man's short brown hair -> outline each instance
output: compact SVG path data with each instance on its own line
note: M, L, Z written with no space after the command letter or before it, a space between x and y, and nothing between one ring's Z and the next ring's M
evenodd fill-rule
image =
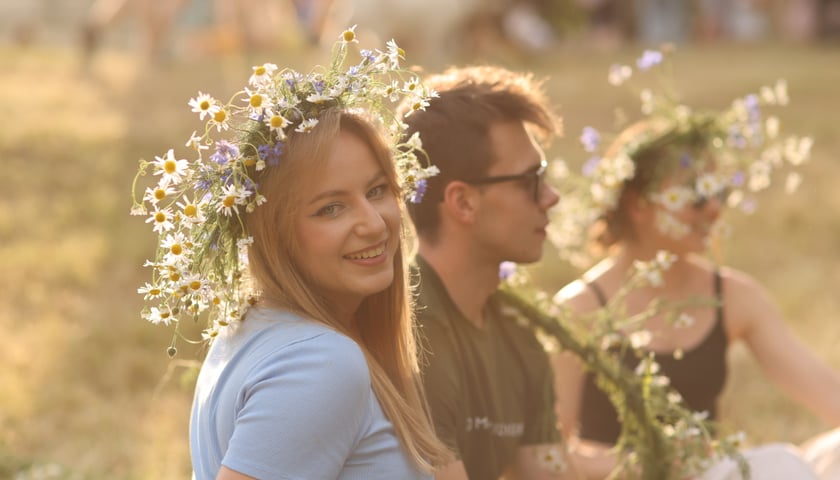
M535 81L532 74L518 73L494 66L476 66L461 68L451 68L442 73L424 79L424 84L438 92L439 97L431 99L428 107L405 116L410 106L404 103L399 109L407 126L406 138L418 131L430 162L440 168L440 174L429 179L423 202L409 205L409 212L418 234L431 241L436 241L440 220L438 206L446 186L452 181L476 178L486 173L496 160L490 139L490 127L496 124L512 121L521 121L541 139L546 140L561 132L561 120L550 109L541 82Z

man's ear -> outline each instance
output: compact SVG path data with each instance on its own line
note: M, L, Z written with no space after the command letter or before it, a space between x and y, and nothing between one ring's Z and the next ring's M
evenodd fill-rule
M449 216L461 223L470 223L474 220L478 202L478 196L475 188L462 181L454 180L447 184L444 190L443 199L443 208Z

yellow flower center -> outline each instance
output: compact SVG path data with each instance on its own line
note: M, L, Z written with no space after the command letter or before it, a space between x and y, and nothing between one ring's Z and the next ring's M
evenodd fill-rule
M270 120L270 123L271 127L276 128L281 128L283 125L283 117L282 117L278 115L274 115Z
M354 40L355 38L355 33L351 30L345 30L343 34L343 40L346 42L350 42Z
M222 202L222 204L227 208L231 208L234 206L235 202L235 197L231 196L226 196Z
M148 293L153 296L155 296L160 295L161 291L161 290L157 288L152 288L154 289L150 289Z
M183 251L182 246L179 244L173 244L170 248L170 252L175 255L180 255Z
M226 112L223 110L218 110L214 115L214 120L218 123L223 123L226 119Z
M181 278L179 273L177 272L171 272L169 275L170 280L174 282L177 282Z
M210 106L210 102L206 100L204 100L199 104L200 109L204 111L209 110Z
M219 305L221 301L218 297L213 297L212 302L215 305Z
M197 213L197 208L194 204L189 204L184 207L184 214L189 217L195 217Z
M177 166L176 162L172 160L166 160L164 163L164 171L169 174L172 174L176 172Z
M262 96L258 94L257 94L250 96L250 100L249 103L251 107L257 108L261 106L262 102Z
M154 192L154 196L157 200L161 200L165 198L166 196L166 192L165 190L161 188L157 188Z
M160 317L163 319L169 318L170 314L169 312L161 312Z
M194 290L198 290L201 286L201 282L199 281L192 281L189 286L190 286L190 288Z
M162 223L166 221L166 215L162 212L157 212L155 215L155 221L158 223Z
M398 47L397 50L399 56L404 58L406 55L405 50L400 47Z
M266 72L266 70L264 66L260 66L255 68L255 75L261 76L265 74Z
M229 322L223 319L218 321L219 326L228 326L229 324Z

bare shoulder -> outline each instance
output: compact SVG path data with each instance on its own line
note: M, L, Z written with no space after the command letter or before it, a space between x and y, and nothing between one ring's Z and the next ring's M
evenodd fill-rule
M766 326L780 319L780 314L777 309L770 294L757 279L745 272L730 267L722 267L720 271L723 283L723 294L726 324L730 339L743 338L760 326Z
M599 264L586 272L579 278L562 287L553 297L553 301L556 305L568 308L577 313L587 313L595 310L602 306L596 294L590 284L597 281L606 271L603 264Z
M724 266L719 269L723 283L725 293L730 301L736 302L741 301L751 302L760 298L765 299L770 297L766 290L760 282L752 276L745 272L729 267Z

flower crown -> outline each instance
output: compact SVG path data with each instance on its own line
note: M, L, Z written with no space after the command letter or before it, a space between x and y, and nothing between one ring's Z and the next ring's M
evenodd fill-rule
M255 298L247 283L247 246L252 242L240 214L250 212L267 201L248 172L259 171L279 164L289 135L305 134L317 128L319 115L329 109L366 112L388 134L392 155L404 194L411 202L419 202L424 192L427 178L438 173L435 167L422 167L417 154L425 155L418 134L402 142L403 123L398 120L389 106L400 101L408 101L413 111L424 109L435 92L424 87L417 76L399 65L405 54L393 40L387 42L385 51L361 49L359 63L344 69L350 43L357 43L354 27L344 31L334 46L329 68L318 66L306 75L268 63L254 67L247 86L225 104L201 91L188 104L206 122L203 134L193 133L185 145L193 151L194 160L177 159L173 148L153 161L142 160L133 187L132 215L145 215L158 237L155 258L144 265L153 269L152 280L137 290L147 302L141 316L154 324L174 325L175 331L168 353L174 355L180 319L208 315L208 326L202 335L206 340L215 337L220 328L240 319ZM138 200L137 181L149 168L158 179L157 185L147 188ZM232 140L212 138L214 134L225 134L234 132Z
M672 167L691 169L691 184L671 186L659 192L655 176L652 186L654 191L644 192L651 201L665 207L657 220L657 227L664 233L678 238L686 233L688 227L680 223L672 213L693 203L699 205L709 198L719 198L726 205L750 214L757 207L756 194L770 186L773 172L788 167L796 168L809 158L813 141L810 137L780 136L780 120L774 115L765 115L764 107L786 106L789 101L786 82L781 79L772 86L761 87L759 91L735 99L727 110L719 111L699 111L684 105L667 87L662 93L645 88L640 91L642 121L626 130L618 140L609 144L595 128L585 126L579 140L590 158L583 166L582 178L567 179L571 183L578 181L578 191L556 210L557 222L551 236L558 250L575 263L581 264L587 262L586 241L579 233L615 209L623 187L636 176L636 159L648 152L665 149L672 162L661 162L655 168L661 177ZM639 74L655 73L673 48L666 47L659 50L646 50L635 63ZM608 82L615 86L625 85L635 72L629 65L612 65L608 75ZM785 183L787 193L795 192L802 177L795 171L789 171Z

